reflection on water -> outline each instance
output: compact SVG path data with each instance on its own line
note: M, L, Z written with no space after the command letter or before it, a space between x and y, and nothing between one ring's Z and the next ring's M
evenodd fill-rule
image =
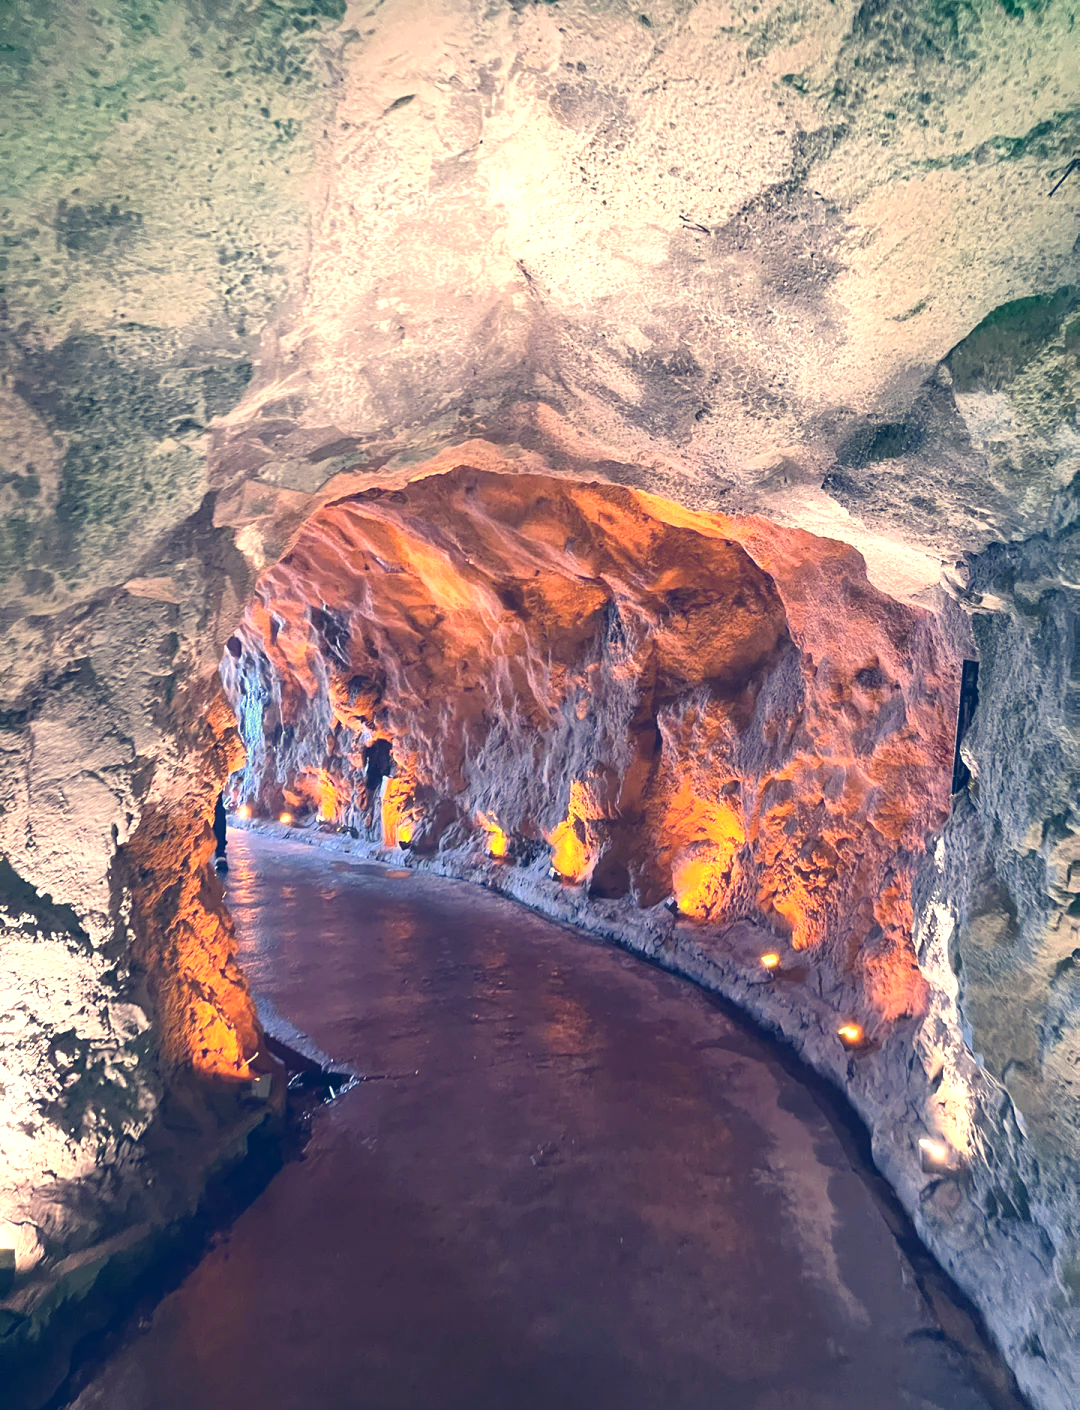
M228 837L228 859L229 869L224 878L224 888L229 902L230 910L248 909L255 903L257 883L257 878L250 853L246 846L238 845L238 835L230 830Z
M229 890L246 974L294 1028L367 1079L317 1118L307 1160L288 1166L127 1351L80 1398L77 1410L303 1410L372 1407L424 1410L736 1410L908 1410L915 1404L989 1410L956 1372L900 1262L894 1241L819 1109L760 1045L683 984L557 927L482 890L418 875L409 883L333 871L316 849L237 836ZM871 1326L851 1314L857 1304L871 1313Z
M597 1039L589 1014L581 1004L566 992L552 985L544 990L544 1006L547 1016L542 1032L551 1057L582 1057L596 1045Z

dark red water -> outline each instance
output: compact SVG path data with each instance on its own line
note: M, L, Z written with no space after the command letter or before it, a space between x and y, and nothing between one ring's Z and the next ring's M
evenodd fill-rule
M695 989L476 888L337 860L304 846L233 834L227 892L242 938L242 962L256 989L329 1054L373 1077L318 1114L305 1161L287 1166L182 1286L160 1305L147 1332L116 1356L75 1402L80 1410L692 1410L988 1410L962 1363L944 1343L876 1206L812 1093L786 1072L768 1046L733 1023Z

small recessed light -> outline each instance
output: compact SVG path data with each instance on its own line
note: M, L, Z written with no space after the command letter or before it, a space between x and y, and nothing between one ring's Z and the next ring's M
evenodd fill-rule
M956 1170L958 1162L956 1153L948 1143L936 1138L922 1137L918 1142L923 1172L929 1173Z

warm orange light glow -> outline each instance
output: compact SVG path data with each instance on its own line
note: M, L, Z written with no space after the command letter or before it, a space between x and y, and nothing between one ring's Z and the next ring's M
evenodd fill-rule
M246 820L251 818L252 814L252 810L250 806L246 804L242 804L237 810L237 816L241 819Z
M327 769L316 769L309 772L302 780L306 791L314 793L319 820L335 824L343 816L345 800L339 794L339 780L335 779Z
M585 825L588 814L588 796L583 784L575 780L571 785L569 808L567 818L556 827L547 839L553 848L551 860L552 869L564 880L574 882L581 880L587 871L592 859L585 840L587 834Z
M921 1138L918 1143L920 1149L925 1159L935 1164L946 1165L950 1163L950 1149L945 1143L929 1138Z
M292 814L288 812L282 812L280 815L279 820L282 824L289 825L292 823L293 819Z
M245 616L243 670L228 669L230 700L266 739L251 738L251 797L279 796L307 829L317 816L343 824L365 813L384 848L435 849L437 835L458 842L455 807L471 833L470 856L525 861L543 831L554 877L649 910L670 896L680 916L711 928L757 915L786 946L777 966L758 961L766 977L793 981L815 957L853 986L826 1019L843 1024L841 1001L866 1014L873 1034L848 1043L857 1055L879 1041L877 1024L925 1014L930 992L913 947L911 884L926 840L947 813L957 671L923 624L924 610L887 597L867 579L864 561L850 545L758 519L700 512L616 486L498 473L512 467L497 447L476 440L465 455L417 473L407 495L339 493L308 520L287 558L263 574ZM234 695L250 677L255 642L280 687L281 710L268 710L261 726ZM964 1153L969 1139L937 1100L931 1126ZM283 712L314 730L272 746ZM311 625L315 600L337 624L332 641ZM368 750L377 742L391 771L367 769ZM541 407L537 423L558 440L561 422ZM801 675L798 699L779 683L789 666ZM656 698L655 723L629 702ZM956 1078L956 1122L963 1123L963 1077ZM873 723L896 707L902 728ZM598 646L616 626L617 651ZM285 794L274 771L291 769Z
M681 913L702 921L718 921L724 917L726 903L740 881L741 873L739 854L746 841L739 808L726 800L703 798L697 795L690 780L684 780L669 804L663 830L663 846L670 859L673 893Z
M860 1044L863 1038L863 1028L856 1023L845 1023L839 1027L837 1031L838 1035L845 1046L854 1046Z
M145 805L141 824L127 845L141 884L133 890L133 923L146 946L145 959L154 974L160 1006L157 1033L165 1061L238 1085L248 1074L248 1059L259 1049L259 1027L250 994L235 962L235 937L214 906L207 906L208 894L203 864L206 858L203 811L190 806L190 798L178 793L172 802ZM205 722L212 733L225 746L221 755L234 768L239 761L229 751L234 722L221 707L211 703Z
M763 967L768 970L774 970L779 968L781 962L781 958L779 954L775 952L768 952L761 956L760 962Z
M477 816L478 822L487 834L487 848L489 856L498 859L506 856L508 848L508 840L506 835L495 819L481 812Z
M391 847L407 845L413 838L419 814L413 803L415 788L414 772L416 756L408 756L398 760L396 775L383 779L380 805L383 845Z

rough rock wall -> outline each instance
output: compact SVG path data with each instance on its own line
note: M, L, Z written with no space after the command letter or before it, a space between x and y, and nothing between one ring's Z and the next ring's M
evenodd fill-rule
M310 277L261 362L258 391L222 435L222 472L258 465L259 480L286 495L317 492L331 470L405 469L444 445L479 435L528 447L568 422L560 450L606 467L606 476L707 510L752 511L857 545L876 584L901 594L935 582L941 562L997 539L1036 531L1053 495L1080 467L1066 384L1076 375L1053 318L1059 291L1080 284L1073 175L1053 198L1047 194L1079 146L1073 5L810 4L795 11L777 4L511 5L478 10L457 0L392 0L372 14L350 9L340 56L337 120L324 128L321 202L312 220ZM1006 396L969 360L953 374L940 364L977 329L1026 322L1033 302L1044 311L1027 330L1026 378Z
M978 1171L976 1198L983 1211L1005 1216L1031 1270L1041 1265L1045 1275L1044 1316L1031 1315L1022 1349L1050 1372L1073 1359L1080 1334L1080 1075L1080 995L1076 983L1080 948L1080 823L1076 811L1080 771L1077 634L1080 551L1077 493L1073 487L1053 504L1046 532L1022 542L997 546L968 562L963 591L980 651L979 706L963 750L975 779L944 832L925 880L921 944L955 975L944 1047L962 1055L984 1127L986 1163ZM971 1231L962 1223L947 1234L962 1261Z
M251 1120L231 1097L257 1046L251 999L232 962L229 920L205 872L213 798L235 760L236 734L215 678L218 654L250 585L250 571L229 530L214 529L208 428L244 395L267 323L282 306L307 250L304 216L313 161L308 119L323 101L323 32L345 13L335 0L257 6L106 2L21 6L5 14L0 80L5 121L0 266L0 1049L0 1250L16 1252L16 1282L0 1313L0 1379L8 1380L60 1299L93 1283L92 1247L173 1218L198 1196L200 1174Z
M1078 955L1076 798L1080 772L1076 695L1077 495L1073 486L1052 504L1045 533L968 557L952 585L971 619L980 658L979 703L962 751L974 777L937 840L915 887L915 943L934 998L915 1048L944 1117L967 1134L972 1152L962 1201L945 1186L920 1202L921 1229L943 1261L989 1310L996 1334L1035 1405L1072 1405L1078 1398L1080 1333L1080 1109L1077 1073L1078 1021L1075 969Z
M391 495L362 494L329 506L310 520L282 562L262 576L221 668L248 753L232 794L262 813L361 827L391 847L402 841L421 853L460 846L464 838L530 860L550 847L553 868L599 897L631 896L645 908L673 896L681 913L716 925L759 914L836 971L857 975L871 1012L890 1020L923 1013L928 996L911 947L911 884L927 838L946 817L958 670L929 613L893 601L867 583L863 561L848 546L754 520L693 513L639 492L533 476L494 474L464 464Z
M219 895L205 875L212 844L208 824L216 792L239 756L233 718L204 676L204 689L190 694L181 680L191 659L178 646L178 608L121 593L92 609L51 618L47 626L60 665L21 695L2 720L4 770L0 817L0 1020L0 1138L4 1175L0 1198L0 1246L15 1249L17 1278L0 1320L0 1363L10 1376L9 1351L34 1345L57 1300L85 1293L94 1278L70 1260L120 1233L165 1222L183 1212L198 1193L199 1174L245 1117L234 1101L258 1045L251 997L231 961L231 929Z
M1009 1088L1045 1155L1074 1157L1080 1137L1080 995L1077 964L1080 937L1080 641L1077 636L1080 593L1080 501L1075 488L1056 503L1047 532L1023 543L997 546L975 561L967 594L978 609L972 620L982 662L980 705L966 748L974 774L972 832L985 861L963 896L965 922L959 939L964 968L962 1003L975 1047L992 1073Z
M237 1101L258 1045L251 997L231 961L232 935L219 890L205 876L213 841L208 826L216 793L237 761L235 724L215 681L214 627L222 602L237 601L229 570L245 585L243 560L222 552L222 533L197 521L158 546L155 578L130 578L126 587L27 621L4 638L10 653L0 725L0 894L3 920L0 926L0 1151L0 1246L16 1253L15 1287L1 1289L0 1372L8 1386L27 1367L60 1303L86 1295L111 1249L125 1257L198 1199L201 1176L252 1122Z

